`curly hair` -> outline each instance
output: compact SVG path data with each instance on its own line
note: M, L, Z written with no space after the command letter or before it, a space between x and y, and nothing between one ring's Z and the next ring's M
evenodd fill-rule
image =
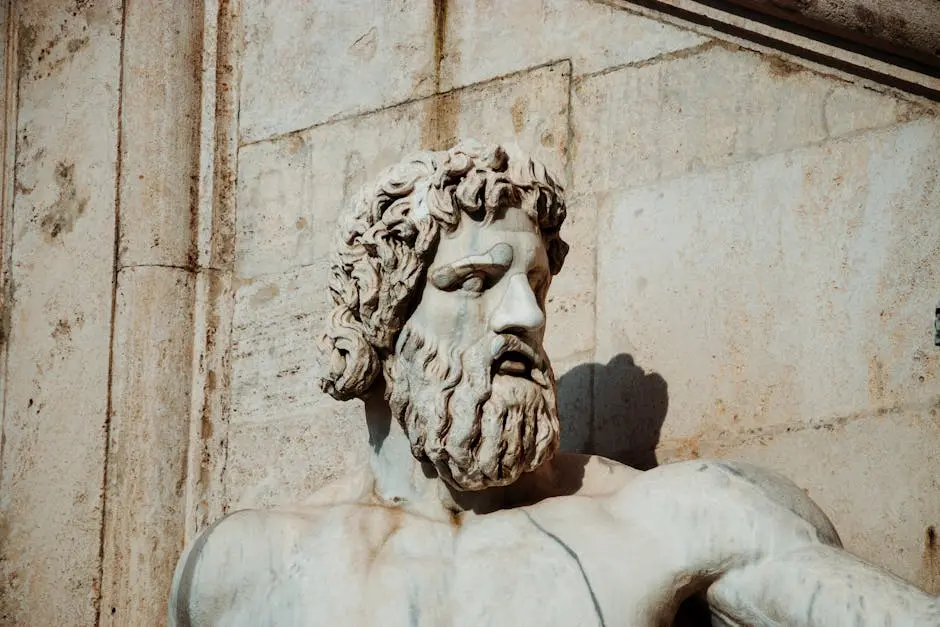
M452 233L458 226L463 213L486 224L494 220L501 209L518 205L534 219L543 234L552 275L560 271L569 247L558 234L566 215L562 187L543 165L522 155L510 157L501 146L485 146L466 140L447 151L416 153L384 171L373 188L363 187L341 224L331 268L329 288L334 303L321 344L327 359L327 371L320 379L320 388L338 400L366 397L381 370L383 361L393 353L398 334L413 309L429 264L433 259L441 231Z

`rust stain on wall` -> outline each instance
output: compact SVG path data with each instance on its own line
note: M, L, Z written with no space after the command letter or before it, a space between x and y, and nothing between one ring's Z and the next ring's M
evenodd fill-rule
M770 72L773 76L783 78L806 71L808 70L800 65L791 62L779 56L773 55L766 55L764 58L768 64Z
M511 107L511 114L514 132L518 136L521 132L524 126L528 104L527 100L523 95L516 98Z
M458 99L452 94L440 94L441 84L441 68L445 52L445 40L448 15L447 0L434 0L433 23L434 42L433 59L433 75L435 95L425 100L425 120L422 128L421 147L425 149L440 150L450 147L456 140L456 129L459 112Z
M940 595L940 539L936 527L932 525L927 527L925 534L924 549L922 560L920 583L921 587L930 594Z
M444 150L454 145L457 141L456 132L460 110L459 99L456 93L453 92L434 96L426 100L425 109L425 119L422 131L421 148L431 150Z
M17 41L17 75L20 77L26 76L32 67L32 58L33 50L36 44L37 36L37 27L24 23L19 26Z
M874 405L879 405L884 401L885 395L885 381L884 366L877 356L873 356L869 361L868 388L869 402Z
M64 234L72 231L77 220L83 215L89 200L88 196L80 197L77 190L74 179L74 164L61 162L56 165L55 172L55 180L59 189L57 199L50 207L42 219L40 225L43 238L48 242L52 242Z

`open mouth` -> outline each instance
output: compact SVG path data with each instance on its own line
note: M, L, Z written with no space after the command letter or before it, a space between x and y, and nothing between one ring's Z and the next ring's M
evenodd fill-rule
M494 373L516 376L528 376L532 370L533 364L532 358L528 355L520 351L509 350L494 361Z

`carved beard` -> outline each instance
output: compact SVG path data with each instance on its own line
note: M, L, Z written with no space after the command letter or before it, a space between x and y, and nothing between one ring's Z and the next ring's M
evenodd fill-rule
M509 484L551 458L558 446L559 432L554 376L544 351L540 348L530 378L493 373L494 343L505 348L517 347L522 343L515 335L490 336L462 351L447 355L439 350L435 341L406 324L398 340L395 358L389 359L385 374L389 407L409 437L413 454L418 460L431 462L441 477L456 489L470 491Z

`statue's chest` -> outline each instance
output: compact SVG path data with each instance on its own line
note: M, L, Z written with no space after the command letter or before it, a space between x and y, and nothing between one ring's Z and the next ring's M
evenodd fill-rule
M575 530L544 525L521 511L516 515L493 518L461 528L406 520L396 526L373 520L327 534L320 534L315 546L298 547L298 559L281 564L278 585L266 587L263 604L282 613L288 608L297 621L282 619L271 624L324 624L401 626L600 625L651 625L646 613L656 588L623 557L628 548L619 545L614 530L597 523L574 538Z
M595 581L576 553L554 539L525 536L508 542L503 538L471 533L457 540L452 556L427 559L403 555L389 558L385 563L375 565L362 590L368 601L370 619L364 624L421 626L444 625L462 626L509 625L610 625L602 617L604 612L598 595L610 582Z

